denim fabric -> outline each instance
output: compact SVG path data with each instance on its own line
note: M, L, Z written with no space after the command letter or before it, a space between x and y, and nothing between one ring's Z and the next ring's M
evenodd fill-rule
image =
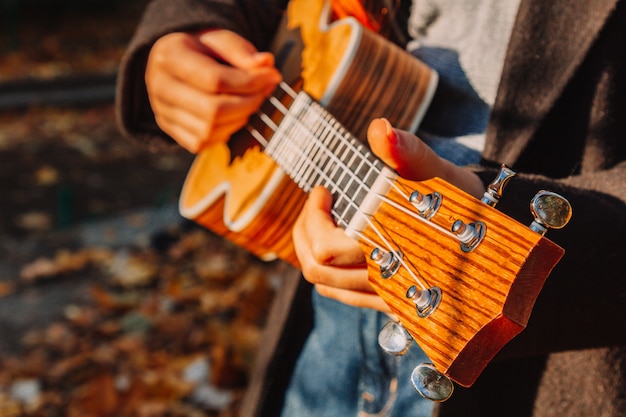
M355 308L321 296L315 290L312 296L315 314L315 328L308 339L295 369L282 414L283 417L311 417L388 416L393 417L428 416L432 409L432 404L418 395L411 385L410 374L415 366L428 359L415 343L405 356L397 357L386 354L379 347L377 341L378 332L388 319L386 315L372 310Z

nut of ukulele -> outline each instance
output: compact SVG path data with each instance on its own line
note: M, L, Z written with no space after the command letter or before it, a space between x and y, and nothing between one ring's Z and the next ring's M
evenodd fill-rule
M543 190L535 195L530 204L530 209L534 219L529 228L543 236L546 232L548 228L557 229L563 228L569 221L572 215L572 208L568 200L558 194Z
M411 375L411 381L417 392L425 398L435 402L443 402L450 398L454 390L454 385L450 379L435 368L432 364L422 363L415 368Z

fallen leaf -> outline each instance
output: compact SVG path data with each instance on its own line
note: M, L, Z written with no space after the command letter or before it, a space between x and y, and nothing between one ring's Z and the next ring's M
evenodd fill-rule
M22 214L18 216L15 220L16 225L21 228L27 231L36 232L46 231L52 228L53 222L52 216L50 213L41 211L31 211Z
M60 175L57 169L49 165L44 165L37 170L34 174L36 184L42 186L46 186L56 184L59 180Z
M16 284L14 282L4 281L0 281L0 298L9 296L10 295L14 293L16 288Z

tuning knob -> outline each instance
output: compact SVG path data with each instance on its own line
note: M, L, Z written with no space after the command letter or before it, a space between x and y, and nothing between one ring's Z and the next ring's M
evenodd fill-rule
M543 236L546 232L548 228L557 229L563 228L569 221L572 215L572 208L568 200L558 194L543 190L535 195L530 204L530 210L534 219L529 228Z
M437 402L443 402L450 398L454 390L454 385L450 379L435 368L434 365L426 363L422 363L415 368L411 375L411 381L417 392L425 398Z
M438 307L441 301L442 294L440 288L436 287L420 290L415 286L410 286L406 293L406 297L414 302L416 306L418 316L422 318L430 316Z
M370 259L380 266L380 270L381 276L386 279L390 278L392 276L397 272L401 265L402 259L402 253L398 251L392 251L388 252L383 250L379 248L374 248L370 254Z
M502 163L499 173L495 179L489 184L486 191L483 196L481 200L484 203L492 207L495 207L502 195L505 187L508 183L517 173Z
M400 322L392 321L388 321L383 327L379 333L378 340L379 345L386 353L397 356L402 356L408 351L413 341L412 337Z

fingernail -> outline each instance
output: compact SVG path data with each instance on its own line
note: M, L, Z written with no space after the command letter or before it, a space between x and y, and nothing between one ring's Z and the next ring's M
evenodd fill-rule
M273 55L267 52L256 52L253 56L254 61L259 65L266 65L273 66L274 60Z
M397 134L388 120L384 118L380 119L385 123L386 133L387 138L389 142L393 144L397 144L398 140L398 138Z

